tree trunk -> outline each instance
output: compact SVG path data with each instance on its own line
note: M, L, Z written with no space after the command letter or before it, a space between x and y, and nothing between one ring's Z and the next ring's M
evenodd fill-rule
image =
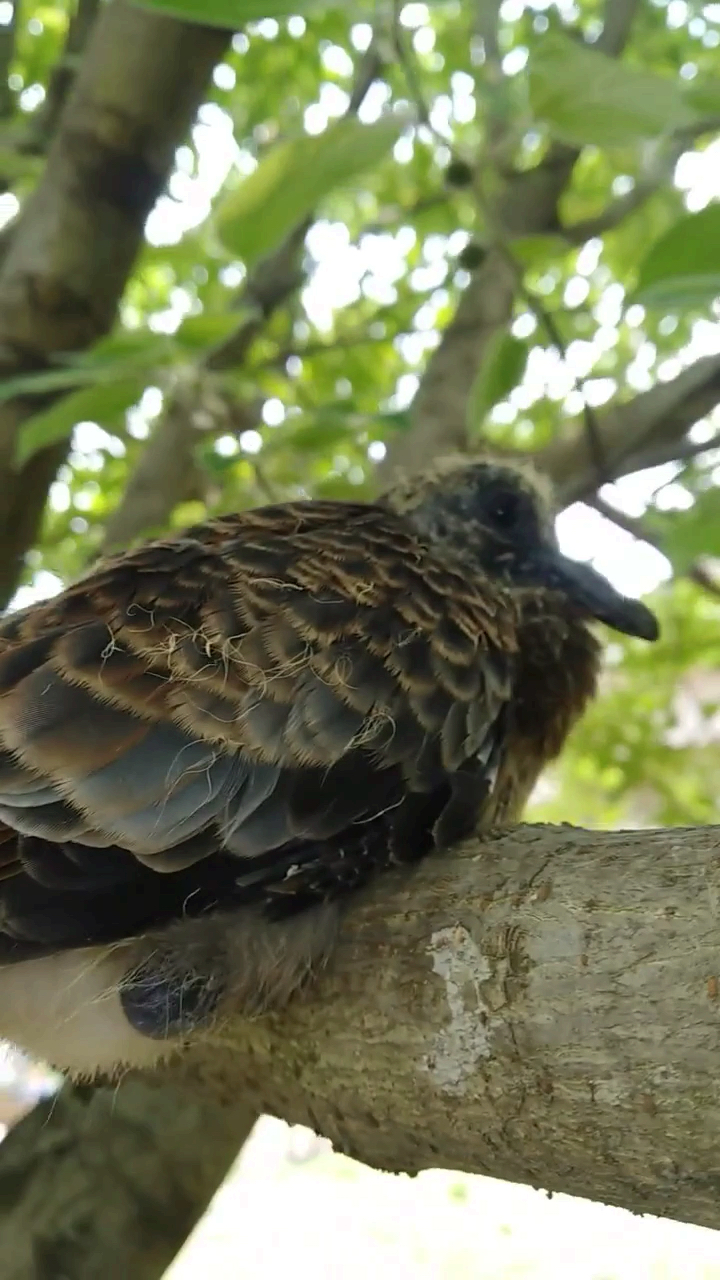
M330 968L283 1013L223 1028L218 1041L196 1045L158 1074L97 1092L93 1131L39 1151L37 1115L23 1121L0 1150L0 1188L5 1208L3 1237L35 1258L65 1239L75 1203L80 1220L93 1225L92 1247L64 1263L67 1280L125 1275L154 1280L188 1225L204 1210L209 1194L207 1171L226 1170L253 1116L265 1111L319 1130L342 1151L379 1168L412 1172L431 1166L478 1172L717 1228L720 1133L720 1061L719 829L594 833L566 827L527 826L468 845L409 873L386 874L350 912ZM134 1208L127 1188L141 1185L168 1198L168 1169L181 1179L183 1208L172 1228L142 1191ZM27 1260L11 1280L42 1280L59 1274ZM125 1123L124 1100L138 1119ZM102 1178L97 1169L96 1152L103 1151Z
M110 330L125 283L142 242L145 221L172 170L175 152L191 124L213 71L231 35L218 29L187 25L136 8L122 0L102 6L52 143L43 177L12 227L0 270L0 377L7 378L46 366L55 355L87 348ZM15 469L15 450L20 425L39 402L15 399L0 405L0 608L4 607L16 587L25 551L35 540L50 485L67 450L67 441L36 454L21 471Z
M159 1077L149 1081L128 1080L115 1089L64 1089L58 1099L39 1104L10 1134L0 1148L0 1251L3 1280L155 1280L164 1273L208 1204L258 1117L241 1102L233 1111L220 1109Z

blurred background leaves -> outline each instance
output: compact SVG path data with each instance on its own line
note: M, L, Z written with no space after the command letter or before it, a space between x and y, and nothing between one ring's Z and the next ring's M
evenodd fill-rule
M51 359L45 369L0 381L0 398L20 398L29 414L17 437L13 464L18 474L35 453L66 439L70 448L50 487L41 534L26 551L17 603L58 588L104 549L233 507L305 494L368 498L377 487L376 468L403 433L412 444L424 369L491 248L499 243L513 275L508 322L488 333L465 409L469 443L533 454L592 430L592 419L672 379L695 360L718 351L720 100L716 86L720 7L675 1L636 6L622 58L608 43L623 6L595 2L480 5L479 18L455 0L372 10L218 0L147 0L147 7L238 27L189 137L180 139L168 188L149 219L145 244L128 279L115 332L87 351ZM717 821L720 754L719 674L720 447L711 445L720 421L712 408L669 440L663 460L588 491L559 520L560 535L574 554L591 557L629 591L654 591L664 637L654 650L612 638L602 698L573 737L562 763L539 788L532 814L600 825ZM58 76L74 70L66 48L73 23L94 21L93 5L10 3L0 3L0 58L5 58L0 134L1 214L12 229L40 173ZM492 207L510 172L532 178L554 153L565 163L569 147L576 149L558 193L556 225L528 235L521 225L493 226ZM145 516L136 496L154 490Z

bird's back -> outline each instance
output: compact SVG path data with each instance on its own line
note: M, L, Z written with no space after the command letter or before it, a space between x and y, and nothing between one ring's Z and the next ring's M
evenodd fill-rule
M516 666L518 620L509 595L485 580L473 581L432 554L404 519L378 507L317 501L271 507L218 520L113 559L54 599L6 618L0 628L0 821L5 824L0 852L0 959L107 941L181 917L256 901L276 916L337 895L362 882L377 864L416 856L469 831L490 796L503 748L503 722Z

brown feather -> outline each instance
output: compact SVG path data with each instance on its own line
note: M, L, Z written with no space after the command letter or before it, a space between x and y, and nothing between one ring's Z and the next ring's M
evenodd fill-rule
M411 860L469 834L474 826L516 820L545 763L555 757L595 688L600 648L571 602L555 591L515 584L475 502L500 473L450 462L432 474L402 482L376 506L325 501L285 504L223 517L109 560L55 598L0 620L0 965L75 949L121 945L122 972L129 975L172 936L173 958L158 976L157 1001L145 981L123 986L117 960L98 970L122 992L126 1017L147 1036L161 1013L166 1037L179 1035L191 1013L177 1006L177 974L199 938L221 937L224 956L232 921L281 921L336 900L391 862ZM93 1058L139 1061L136 1049L123 1049L118 1008L105 1031L82 1015L83 1034L104 1049L62 1050L69 1066ZM527 473L499 482L514 485L538 539L549 536L550 512ZM258 989L290 989L297 983L275 974L257 978ZM206 990L239 991L238 979L221 982L209 964ZM4 1018L0 967L0 1035L26 1022ZM282 943L297 973L304 969L300 952ZM263 1002L244 982L244 1006ZM204 997L194 1004L196 1018L208 1016Z

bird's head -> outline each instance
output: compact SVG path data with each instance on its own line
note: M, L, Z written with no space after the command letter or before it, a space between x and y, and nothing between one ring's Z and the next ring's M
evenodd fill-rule
M578 617L588 620L599 620L620 632L650 640L659 638L658 620L643 603L623 596L601 575L589 565L563 556L556 541L551 491L542 478L528 468L498 460L457 456L442 458L424 472L399 478L381 501L407 516L424 536L467 566L474 565L489 577L511 587L544 589L562 594Z

